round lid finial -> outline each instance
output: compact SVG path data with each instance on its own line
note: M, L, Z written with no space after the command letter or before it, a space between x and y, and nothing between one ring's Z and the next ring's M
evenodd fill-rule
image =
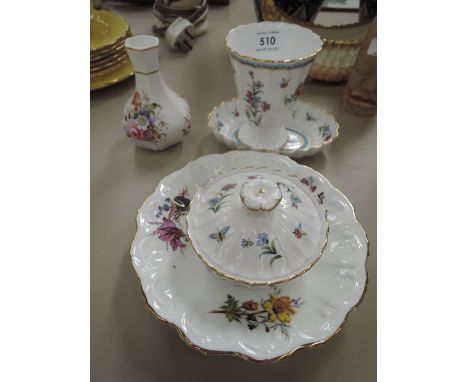
M277 184L261 177L256 179L249 180L242 184L240 191L240 197L242 202L249 210L260 211L270 211L277 207L282 198L282 194L281 190Z

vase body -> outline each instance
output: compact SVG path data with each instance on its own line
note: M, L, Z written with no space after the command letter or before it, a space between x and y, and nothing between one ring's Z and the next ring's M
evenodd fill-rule
M123 115L123 127L126 135L132 139L137 146L154 150L161 150L180 142L190 132L190 112L187 102L179 95L167 86L159 70L159 59L158 54L159 38L152 36L136 36L127 39L125 46L135 71L136 90L125 104Z
M321 38L308 29L296 25L279 22L262 22L238 26L230 31L226 37L226 45L229 50L237 92L237 97L243 105L243 112L248 120L240 127L238 135L239 140L250 148L257 150L279 150L287 141L289 136L286 123L293 111L315 57L322 45Z

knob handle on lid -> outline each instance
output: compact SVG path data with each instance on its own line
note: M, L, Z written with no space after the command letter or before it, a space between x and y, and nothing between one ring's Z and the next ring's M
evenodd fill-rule
M257 179L252 179L242 184L240 191L240 198L245 207L251 210L258 211L269 211L274 209L280 202L282 198L282 194L281 190L277 184L263 178L255 178Z

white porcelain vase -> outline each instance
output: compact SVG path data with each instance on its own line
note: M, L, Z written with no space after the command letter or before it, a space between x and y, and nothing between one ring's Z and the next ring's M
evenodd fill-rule
M262 22L238 26L230 31L226 37L226 44L230 52L231 61L239 100L243 103L243 111L248 120L240 127L239 134L240 141L251 148L259 150L277 150L287 142L288 137L286 121L293 111L315 57L322 47L322 42L318 35L309 30L298 25L279 22Z
M125 46L135 71L136 90L125 105L123 115L123 127L127 136L134 140L137 146L154 150L162 150L183 140L184 136L190 132L190 113L187 101L167 86L159 70L159 58L158 54L159 38L152 36L141 35L127 38Z

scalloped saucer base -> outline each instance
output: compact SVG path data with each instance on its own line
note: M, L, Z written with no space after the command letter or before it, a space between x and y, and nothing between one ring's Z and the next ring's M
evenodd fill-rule
M139 278L147 303L155 317L172 325L189 346L206 354L229 354L257 362L270 362L279 360L302 348L312 348L327 341L340 331L349 313L359 305L367 284L366 262L368 251L366 234L356 219L353 207L343 194L332 186L321 174L284 156L248 151L234 151L200 157L162 180L153 194L146 199L137 216L138 229L131 248L132 264ZM280 286L249 288L215 276L196 255L187 236L186 229L187 205L200 188L210 179L218 175L247 167L276 169L298 178L319 200L326 212L329 228L328 243L319 261L306 273ZM252 253L255 257L269 241L250 237L235 243L241 251L256 249ZM300 225L286 227L286 231L299 241L312 232Z
M274 152L294 158L299 158L313 155L321 151L324 147L332 142L338 135L339 126L331 114L314 105L298 101L291 113L291 115L286 124L286 129L289 134L286 144ZM237 99L233 99L214 108L208 117L209 126L217 140L223 143L231 149L260 151L243 144L239 138L239 130L242 124L248 120L243 111L243 102Z

